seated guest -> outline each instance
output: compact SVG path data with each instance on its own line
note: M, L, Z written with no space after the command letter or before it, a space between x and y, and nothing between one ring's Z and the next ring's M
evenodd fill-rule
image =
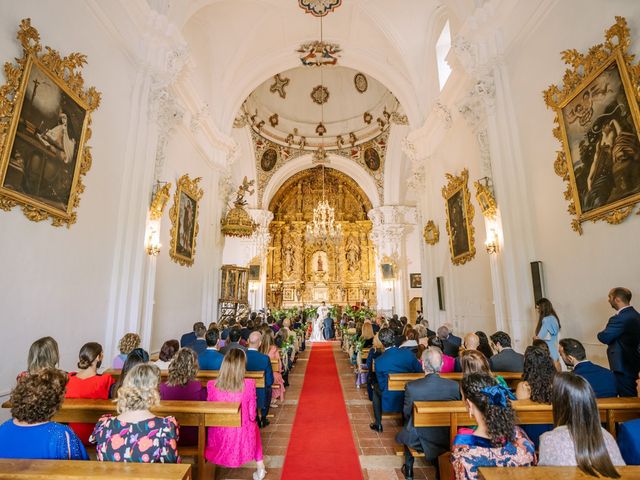
M489 359L492 372L522 372L524 365L524 355L521 354L514 351L511 346L511 338L506 332L499 331L490 336L493 347L497 353Z
M362 331L360 337L361 342L362 340L362 348L371 348L373 344L374 333L372 325L370 321L365 321L362 326Z
M266 325L262 332L262 342L259 351L268 356L271 362L277 361L277 366L275 370L273 370L273 363L272 366L274 380L273 381L274 385L278 385L280 387L272 391L276 394L276 397L272 399L270 406L275 408L277 406L277 399L284 403L284 395L285 391L284 380L281 372L282 368L282 364L278 347L274 344L274 335L272 330Z
M617 386L615 376L613 372L601 366L594 364L587 359L584 347L577 339L567 338L559 341L559 354L566 366L573 369L573 373L581 376L589 382L597 398L617 397Z
M88 455L81 441L69 427L50 421L58 411L63 401L68 378L66 373L49 367L27 375L20 379L12 391L10 397L12 418L0 425L0 458L29 459L88 460Z
M495 379L486 374L474 373L462 378L460 384L463 401L471 417L475 419L477 426L475 430L461 429L454 439L451 457L452 467L456 480L478 480L478 467L503 467L532 466L535 461L535 448L522 429L515 425L515 414L508 397L509 391L498 385Z
M448 341L458 347L462 346L462 339L454 334L453 331L454 331L453 326L449 323L445 323L444 326L448 327L449 333L449 337L448 335L447 341Z
M90 438L91 443L96 443L97 459L101 461L135 462L144 463L179 463L177 444L179 428L174 416L157 417L149 409L161 403L158 388L160 380L160 371L157 366L149 363L144 363L133 366L117 393L117 416L110 414L103 415L98 421Z
M168 370L169 365L177 352L180 348L178 340L173 339L164 342L159 353L159 359L153 363L161 370Z
M225 345L220 351L224 356L232 349L240 349L246 353L246 347L240 344L241 335L241 331L239 327L234 327L229 330L228 342Z
M448 327L443 325L437 329L437 337L442 343L443 353L448 356L453 358L457 357L459 352L459 348L461 345L461 341L457 342L451 334ZM455 337L455 339L459 339L459 337Z
M436 332L430 329L429 328L429 323L427 319L425 318L423 318L421 322L421 326L422 325L426 328L427 332L427 336L430 337L436 336Z
M377 378L373 369L373 364L374 360L380 356L384 351L384 347L380 342L378 334L376 334L373 340L372 348L370 350L368 354L366 363L367 377L367 391L369 400L373 401L373 389L374 385L377 385Z
M195 352L189 348L181 348L169 366L167 381L160 384L160 396L161 400L171 400L202 401L206 400L206 389L196 378L198 371L198 361ZM198 432L197 427L181 427L179 443L180 446L197 445L197 438Z
M187 347L191 345L197 338L196 332L199 327L204 327L204 322L196 322L193 326L193 330L182 335L180 342L180 347Z
M205 351L207 347L207 342L206 344L205 336L207 331L203 323L197 327L196 332L196 340L191 343L186 347L193 350L196 354L196 356Z
M551 355L548 345L546 341L539 339L535 338L537 339L533 339L532 344L533 347L536 347L544 350L550 357Z
M257 420L256 388L254 379L245 379L246 363L246 355L241 349L233 349L225 356L218 379L209 381L207 385L207 400L221 402L241 402L241 427L212 427L208 429L207 445L205 449L205 458L211 463L228 467L238 467L248 462L256 460L257 470L253 475L253 480L262 480L267 475L263 459L262 445Z
M594 477L621 478L613 465L626 465L612 435L602 428L598 408L592 388L585 379L572 373L557 373L554 381L552 399L554 430L543 434L540 439L539 465L562 466L576 466L583 472Z
M20 373L17 378L19 379L26 375L36 373L45 369L57 369L59 362L59 351L57 341L49 336L43 337L33 342L29 350L27 362L27 370Z
M65 398L108 399L110 388L115 382L111 375L107 374L98 374L97 372L101 365L104 355L102 347L99 343L93 342L89 342L82 347L79 353L79 360L77 364L78 372L69 373L69 380L67 384ZM94 426L94 423L70 423L69 425L75 432L83 443L87 445Z
M116 399L118 390L122 385L125 378L130 370L136 365L141 363L145 363L149 361L149 355L143 348L136 348L130 352L122 368L119 378L111 387L109 393L109 398Z
M476 350L464 350L460 356L461 370L464 376L474 373L481 373L493 376L500 385L507 389L509 388L503 377L499 375L493 375L490 369L489 362L484 354ZM515 399L515 396L510 396L511 399Z
M455 358L444 353L443 354L443 364L441 369L441 373L449 373L454 371L455 367ZM444 342L437 336L428 339L428 345L439 348L442 351L444 351Z
M418 349L418 335L416 331L412 328L408 328L405 332L405 339L399 348L403 349L407 349L411 350L415 355Z
M414 328L418 336L418 344L424 346L425 348L428 347L428 329L422 324L417 324Z
M413 478L413 467L414 459L410 452L410 448L421 450L424 454L427 461L435 461L439 455L449 450L449 429L445 427L422 427L417 429L414 425L412 416L413 410L413 402L418 401L441 401L460 400L459 386L456 381L441 378L439 374L442 364L442 351L436 347L430 347L422 354L422 363L425 373L425 378L409 382L405 385L403 415L406 421L404 427L395 438L399 443L404 444L405 460L402 471L407 479Z
M379 432L383 432L382 421L382 412L402 412L404 392L388 391L388 375L392 373L415 373L423 371L420 363L416 358L412 351L408 349L400 349L395 347L395 336L393 331L389 328L382 328L378 335L380 341L385 349L384 353L374 360L375 372L377 383L373 389L373 405L375 422L370 424L371 429Z
M118 346L120 354L115 357L112 363L112 369L122 369L125 362L129 353L140 346L141 340L139 335L135 333L126 333L121 339Z
M248 347L246 354L246 369L249 371L257 371L264 372L265 378L265 388L257 388L257 406L259 413L258 426L268 426L270 423L267 418L272 395L272 387L274 380L273 372L270 359L267 355L260 352L259 350L262 340L262 333L255 331L250 333Z
M522 381L518 385L515 393L517 400L530 400L534 402L547 404L551 404L552 388L553 380L557 371L554 363L547 350L533 346L529 346L525 351ZM537 447L539 442L540 435L545 432L551 430L554 426L546 424L536 424L532 425L523 425L524 430Z
M205 351L199 354L198 359L199 365L201 370L219 370L223 361L224 355L216 349L219 341L219 330L214 328L207 331L205 335L205 340L207 344Z
M485 332L481 331L477 331L475 332L479 339L479 345L477 350L484 354L488 361L492 357L493 353L490 345L489 340Z
M640 418L619 424L619 427L617 439L622 455L626 463L630 465L640 465ZM636 381L638 396L640 398L640 377Z
M477 350L479 343L479 337L474 333L467 333L464 338L462 347L460 348L460 352L459 356L455 358L455 362L454 369L455 372L462 372L460 361L460 355L463 351L468 350Z

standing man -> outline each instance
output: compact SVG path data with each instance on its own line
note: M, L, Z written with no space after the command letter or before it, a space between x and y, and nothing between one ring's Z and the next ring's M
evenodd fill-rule
M598 340L608 346L607 354L611 370L614 372L619 396L631 397L636 395L635 381L640 370L640 354L638 350L640 339L640 314L630 304L632 295L629 289L621 287L615 287L608 293L608 301L612 308L616 310L616 314L610 318L604 330L598 333Z

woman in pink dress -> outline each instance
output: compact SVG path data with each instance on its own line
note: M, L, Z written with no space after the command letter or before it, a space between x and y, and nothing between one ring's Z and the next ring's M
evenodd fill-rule
M208 429L207 445L205 449L205 459L213 464L234 468L254 460L257 464L257 469L253 476L253 480L263 480L266 475L259 429L256 420L256 389L255 380L244 378L246 366L246 355L241 349L232 349L226 354L221 366L219 377L215 380L209 381L207 385L207 401L230 402L241 402L241 427L212 427Z
M274 395L272 399L271 407L278 407L276 401L284 402L284 395L285 391L284 380L281 371L282 366L278 347L274 344L274 335L272 330L268 327L262 329L262 335L263 333L262 342L260 348L261 353L268 355L271 360L277 360L277 367L274 367L272 362L274 380L274 384L279 385L279 388L272 390Z

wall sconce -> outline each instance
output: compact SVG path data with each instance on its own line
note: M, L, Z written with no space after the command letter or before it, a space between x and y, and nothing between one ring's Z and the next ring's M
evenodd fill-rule
M147 226L145 246L147 254L151 256L157 256L160 252L162 246L160 242L160 220L153 220L149 219Z
M160 252L162 246L160 242L160 227L162 215L170 196L170 192L171 184L158 181L153 188L151 204L148 215L147 226L145 236L145 249L148 255L153 256L157 256Z
M499 239L498 235L494 226L489 226L487 232L487 237L485 241L485 247L486 251L490 254L494 254L498 253L499 249Z

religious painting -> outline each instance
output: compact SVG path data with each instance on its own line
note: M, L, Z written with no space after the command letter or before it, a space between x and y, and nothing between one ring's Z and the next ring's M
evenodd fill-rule
M318 251L313 254L311 261L311 269L314 273L319 274L324 274L328 272L328 257L326 252L322 251Z
M455 176L450 174L446 174L449 183L441 189L445 202L447 221L447 231L449 235L449 239L451 258L454 265L461 265L474 258L475 254L473 218L474 210L470 200L470 194L467 186L468 180L468 170L465 168L460 176Z
M380 167L380 157L378 151L372 147L368 147L364 152L364 159L365 163L369 169L373 171L377 171Z
M390 280L395 279L395 269L393 264L391 263L382 263L381 265L382 279L385 280Z
M273 148L267 148L263 153L261 159L261 168L265 171L269 171L273 169L277 161L278 157L277 151Z
M422 288L421 273L411 273L410 276L410 288Z
M253 265L249 265L249 281L260 281L260 273L261 267L260 265L252 264Z
M640 78L640 65L631 66L626 50L630 40L626 20L617 16L617 23L606 32L606 42L590 49L588 54L583 56L574 51L563 52L566 62L573 67L566 72L562 91L553 84L545 93L545 103L555 110L557 127L553 134L562 142L563 148L555 163L555 172L569 183L565 196L570 202L569 211L577 217L572 223L572 228L581 234L583 221L603 219L612 224L620 223L631 213L634 205L640 201L640 139L639 135L640 115L638 108L638 91L634 87Z
M51 217L55 226L70 225L76 222L75 210L79 204L79 194L85 189L80 178L88 172L91 165L91 158L89 150L85 143L90 136L90 113L99 106L100 94L92 87L86 91L82 86L81 68L86 62L84 55L76 53L62 59L55 49L39 56L42 49L37 32L26 19L22 23L18 37L22 42L24 55L15 69L5 71L8 76L8 83L2 87L5 91L0 98L0 110L11 113L10 121L0 126L0 138L4 137L0 167L0 209L9 210L18 204L23 205L23 211L30 220L39 221Z
M190 266L193 264L195 256L196 238L199 228L198 219L198 202L202 198L203 192L198 185L201 178L199 177L192 181L187 174L179 179L174 199L174 203L169 213L172 223L170 256L173 261L182 265Z

